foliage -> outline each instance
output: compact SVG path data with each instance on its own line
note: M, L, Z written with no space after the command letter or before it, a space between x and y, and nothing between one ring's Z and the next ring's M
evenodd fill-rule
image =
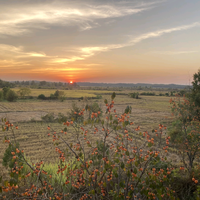
M48 122L54 122L55 120L55 118L54 113L49 113L41 117L42 120Z
M9 87L3 87L3 96L5 100L7 95L7 94L10 89Z
M130 115L132 108L128 105L123 113L118 113L114 106L115 93L113 93L109 102L106 98L104 101L106 108L104 117L99 109L92 112L89 120L84 120L83 116L87 115L86 110L78 108L76 104L73 104L69 117L63 124L62 130L55 130L50 126L47 127L46 137L50 137L55 148L58 158L57 163L48 164L43 161L35 162L27 161L22 150L11 139L19 131L17 126L15 132L13 126L9 121L2 120L2 130L6 136L4 141L8 146L8 153L5 157L17 166L13 173L19 174L19 167L23 166L24 171L20 176L21 180L13 187L9 181L1 186L4 195L9 199L13 198L18 199L35 199L81 199L79 200L90 199L97 200L102 199L125 200L130 199L134 200L139 199L161 199L165 200L183 198L187 191L193 199L198 196L198 181L195 173L187 177L189 182L192 186L192 190L187 187L185 193L180 193L180 188L174 187L177 180L181 181L181 174L186 172L184 168L178 168L168 161L167 156L167 150L170 144L171 138L167 135L165 125L159 124L158 129L153 129L151 133L147 131L141 132L140 127L132 122ZM69 131L73 133L74 139L72 143L65 137ZM21 156L13 157L19 152ZM96 104L93 108L100 108ZM192 127L196 127L196 121ZM86 108L91 110L92 106ZM184 112L183 116L188 116ZM181 123L185 121L180 119ZM91 138L95 138L95 142Z
M18 95L20 95L23 99L26 95L27 96L31 94L31 92L30 88L22 87L24 88L19 88L21 89L17 91Z
M66 122L68 119L69 118L62 113L58 113L58 117L57 120L59 123L64 122Z
M69 113L68 111L68 116L67 116L69 120L71 120L77 123L77 122L79 123L83 122L84 118L82 114L83 110L77 106L77 104L73 102L72 104L72 108L71 109Z
M53 99L60 99L62 101L66 100L65 99L65 95L64 91L62 91L56 90L55 93L50 95L50 98Z
M96 95L97 100L98 99L102 99L102 95Z
M23 156L21 152L19 150L19 143L16 143L15 141L11 141L13 142L10 142L8 147L5 151L2 164L7 168L10 174L10 178L9 183L11 186L14 185L16 186L18 184L19 180L20 177L23 176L23 163L21 161ZM16 165L16 159L19 161L18 165ZM14 173L17 171L18 171L18 173Z
M191 99L195 104L195 105L200 107L200 69L198 72L193 75L193 80L192 84L193 86L191 92L191 96L190 94Z
M8 90L8 92L6 94L6 100L11 102L16 101L18 97L16 93L12 90Z
M0 101L4 100L3 99L3 91L0 91Z
M4 81L0 79L0 88L8 87L9 88L13 88L14 87L14 83L9 83L11 82Z
M131 98L135 98L138 99L139 97L139 93L137 92L133 92L135 93L131 93L129 94Z
M186 98L180 99L180 97L176 97L176 98L170 100L170 102L172 106L172 112L176 119L172 124L170 135L174 144L175 147L179 149L181 157L185 167L187 168L190 174L192 173L194 166L194 161L200 154L200 145L200 137L199 139L200 130L199 125L200 127L200 123L196 118L196 108L193 102L191 102L187 99Z
M93 113L98 113L98 116L101 116L102 114L102 110L97 102L93 102L95 103L90 103L86 104L85 109L87 113L87 117L88 115L87 119L91 119L91 116L95 114Z
M182 97L183 97L187 94L187 90L183 90L185 89L181 90L177 93L181 96Z
M46 98L44 94L40 94L39 96L38 94L38 99L45 100Z

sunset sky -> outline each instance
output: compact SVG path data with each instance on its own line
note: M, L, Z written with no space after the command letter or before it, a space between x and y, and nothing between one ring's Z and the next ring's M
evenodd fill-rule
M200 0L112 0L0 0L0 79L5 80L39 80L69 82L67 81L86 82L129 83L163 83L188 84L192 80L192 76L200 67Z

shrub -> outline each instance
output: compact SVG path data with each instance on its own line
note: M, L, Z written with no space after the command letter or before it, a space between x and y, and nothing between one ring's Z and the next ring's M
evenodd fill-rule
M52 100L57 98L53 95L55 94L50 94L50 99L52 99Z
M68 111L68 119L73 121L77 123L77 122L79 123L83 122L84 118L82 114L82 109L77 106L77 104L73 102L72 105L72 109L71 109L69 113Z
M18 97L16 93L12 90L9 90L6 95L6 100L11 102L16 101Z
M102 95L96 95L97 100L98 99L102 99Z
M8 151L7 155L14 165L10 167L10 177L14 176L18 176L23 180L16 186L11 185L10 181L1 186L4 195L7 194L7 199L27 198L48 199L78 199L82 200L87 199L91 199L95 200L102 199L124 200L131 199L157 199L161 200L178 199L196 199L199 189L197 177L197 173L193 173L185 182L184 186L175 187L176 181L180 181L179 184L187 175L183 167L178 168L167 160L167 150L170 143L170 137L166 135L166 127L160 124L158 128L150 133L146 131L142 133L139 126L134 125L130 117L131 107L127 106L124 112L120 113L113 109L115 96L113 93L110 103L107 99L104 102L106 106L105 118L100 117L101 112L91 112L91 120L83 121L78 119L78 117L84 117L85 109L80 109L74 103L71 113L74 116L73 121L67 121L63 123L63 127L57 131L52 127L47 127L47 137L52 136L53 145L58 156L58 160L50 166L43 161L32 163L26 159L20 148L15 146L16 141L10 139L12 135L15 135L13 126L10 122L5 120L2 129L5 133L5 141L12 149ZM73 136L70 140L66 136L68 131L72 132ZM20 170L22 165L26 168L26 173ZM21 152L21 156L17 155ZM12 194L8 193L12 190Z
M101 116L102 112L102 111L98 103L96 102L95 102L91 104L87 104L85 107L85 109L88 113L88 118L86 119L91 119L92 113L98 113L98 116Z
M133 92L135 93L131 93L129 94L131 98L134 98L139 99L139 93L137 92Z
M55 120L54 113L49 113L41 117L42 120L46 122L54 122Z
M72 111L75 116L75 121L66 121L62 130L58 132L51 127L47 127L48 129L47 135L52 136L56 151L59 157L58 166L53 170L44 167L44 160L30 165L27 160L25 161L23 156L19 163L15 157L16 168L21 163L29 167L29 170L25 177L27 181L26 182L27 195L30 197L38 195L38 199L45 199L45 194L52 198L61 199L64 195L66 199L111 199L115 200L132 199L175 199L172 189L170 185L172 179L171 176L173 169L164 159L165 153L162 153L162 149L158 151L153 146L155 145L154 140L146 131L140 136L147 141L141 144L141 140L137 140L137 136L140 130L139 126L132 128L133 124L130 120L129 114L131 109L128 106L124 112L120 114L113 110L114 104L113 100L115 95L113 95L111 103L105 100L106 108L106 115L105 120L98 117L102 112L92 113L90 121L84 122L76 118L84 115L84 109L80 110L74 103ZM73 138L69 141L64 137L68 130L73 132ZM160 125L157 134L163 136L165 127ZM90 140L97 135L99 136L95 143ZM10 126L9 121L5 130L9 130ZM65 163L69 160L73 160L73 164ZM168 142L168 138L163 137L164 142ZM22 196L19 189L17 195ZM7 185L2 189L6 192ZM37 185L37 190L32 184ZM95 108L98 107L95 103ZM14 144L12 141L10 144Z
M68 119L69 118L62 113L58 113L58 118L57 119L59 123L64 122L66 122Z
M38 97L38 99L45 100L46 98L44 94L40 94Z
M56 90L55 93L50 95L50 98L53 99L59 99L63 102L65 99L65 95L64 91L62 91Z
M172 107L171 107L173 115L175 116L175 120L172 124L170 132L170 135L172 139L173 144L181 153L181 158L183 163L185 167L188 171L190 175L191 175L194 169L194 162L196 158L200 156L200 139L199 135L200 131L200 122L197 118L196 115L196 111L194 103L185 98L181 99L179 98L181 97L177 97L173 99L170 99L170 103L172 104Z
M9 87L3 87L3 96L5 100L7 95L7 94L10 89Z

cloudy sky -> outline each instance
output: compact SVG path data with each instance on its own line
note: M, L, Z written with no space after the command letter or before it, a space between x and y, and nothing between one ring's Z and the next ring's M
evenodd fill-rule
M36 80L59 81L93 82L132 83L165 83L188 84L192 80L192 76L200 67L200 0L194 0L80 0L0 0L0 79L7 80Z

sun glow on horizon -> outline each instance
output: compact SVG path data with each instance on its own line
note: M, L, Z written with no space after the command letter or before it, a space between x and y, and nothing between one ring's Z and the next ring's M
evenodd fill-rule
M70 81L70 84L73 84L73 81Z

